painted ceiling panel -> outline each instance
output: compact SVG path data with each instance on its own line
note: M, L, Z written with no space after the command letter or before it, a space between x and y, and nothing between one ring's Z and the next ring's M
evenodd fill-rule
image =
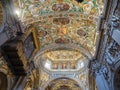
M95 50L95 45L97 37L97 27L98 17L101 13L103 6L103 1L101 0L85 0L81 3L76 2L76 0L13 0L17 11L18 9L20 13L18 16L19 18L25 25L32 24L36 23L36 26L38 30L38 32L37 36L39 39L41 47L41 49L52 44L74 44L78 46L83 48L93 54L94 54ZM55 54L51 59L54 60L56 60L56 52L57 54L59 51L59 56L63 57L61 56L61 51L62 50L55 52L48 52L54 54ZM69 55L69 53L62 51L67 54L64 54L68 56L65 56L68 58ZM71 51L72 54L73 52L73 58L74 56L74 51ZM82 56L83 56L80 52L78 53ZM49 53L45 54L47 56L48 54ZM78 56L74 57L77 58Z
M68 50L57 50L55 51L51 51L44 54L43 55L42 57L48 59L48 60L57 61L65 61L63 60L67 61L71 61L84 60L84 58L82 54L78 51Z

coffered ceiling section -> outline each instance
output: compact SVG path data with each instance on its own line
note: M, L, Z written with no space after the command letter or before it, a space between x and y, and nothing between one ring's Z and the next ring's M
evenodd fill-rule
M41 47L41 48L45 48L44 47L55 43L56 44L74 44L85 49L93 54L94 54L95 50L95 44L97 35L96 31L98 18L99 14L101 14L101 9L102 11L103 4L102 0L85 0L81 3L77 3L76 0L13 0L17 14L21 21L26 25L35 23L38 30L38 34L37 35L39 39ZM54 59L49 56L52 55L54 54L52 53L58 53L57 51L55 52L49 52L47 56L52 59ZM65 53L61 53L61 51L60 50L59 54L63 55ZM73 52L70 53L78 53L73 51ZM65 57L66 59L69 57ZM55 55L54 58L56 59ZM77 55L76 58L78 57Z

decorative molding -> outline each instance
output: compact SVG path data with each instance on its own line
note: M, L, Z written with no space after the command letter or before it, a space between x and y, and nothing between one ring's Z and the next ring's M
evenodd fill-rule
M117 61L118 63L120 56L120 46L116 41L112 40L108 43L108 44L105 54L104 58L105 56L104 60L105 58L105 60L110 66L111 68L111 64L113 67Z

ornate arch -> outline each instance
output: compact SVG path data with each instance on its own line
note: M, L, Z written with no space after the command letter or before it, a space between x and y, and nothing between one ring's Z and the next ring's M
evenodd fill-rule
M44 47L46 48L41 48L41 50L35 55L34 60L35 61L39 60L42 54L44 54L46 52L57 50L61 49L66 50L76 50L81 52L83 56L84 56L88 59L90 60L92 58L92 54L87 50L82 47L80 47L76 45L71 43L72 44L59 44L61 45L55 44L51 44L51 45Z
M66 79L71 80L75 82L79 85L81 89L84 90L82 88L84 87L80 86L81 85L80 81L74 78L70 77L56 77L54 78L53 78L48 81L47 81L46 85L41 89L45 90L46 87L53 81L61 79Z

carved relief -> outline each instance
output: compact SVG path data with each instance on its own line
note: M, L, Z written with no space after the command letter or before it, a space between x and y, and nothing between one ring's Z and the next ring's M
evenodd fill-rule
M120 20L120 18L116 16L113 15L111 19L110 18L111 22L111 26L115 28L119 26Z
M3 57L0 57L0 71L6 73L7 72L9 72L9 70L6 62ZM4 72L4 71L5 71L6 72Z
M17 77L14 77L9 67L8 66L7 62L5 61L4 57L0 56L0 90L7 90L7 89L11 90L11 87L12 89L14 82L15 84L16 78Z
M118 42L117 44L114 40L113 42L111 42L109 47L108 48L108 52L112 58L113 57L115 59L120 56L120 45L118 45Z
M109 78L109 72L107 66L108 65L102 65L101 70L101 71L103 74L106 80Z
M114 15L120 18L120 2L119 4L120 0L118 0L116 4L115 3L115 7L113 13Z
M2 67L3 66L5 62L4 62L2 57L0 57L0 67Z
M94 61L90 61L90 67L93 73L97 70L98 72L100 68L100 64L99 61L95 60Z
M33 86L33 80L32 82L31 78L27 79L27 80L24 90L32 90Z
M114 30L120 27L120 4L118 3L117 3L113 5L115 6L114 7L113 12L109 21L110 26L111 30ZM119 0L117 1L119 2Z
M92 61L91 67L92 65L91 71L92 69L91 73L94 78L98 75L102 74L104 76L104 80L105 78L107 82L110 83L111 83L111 73L107 64L100 64L100 62L96 60L97 61Z

